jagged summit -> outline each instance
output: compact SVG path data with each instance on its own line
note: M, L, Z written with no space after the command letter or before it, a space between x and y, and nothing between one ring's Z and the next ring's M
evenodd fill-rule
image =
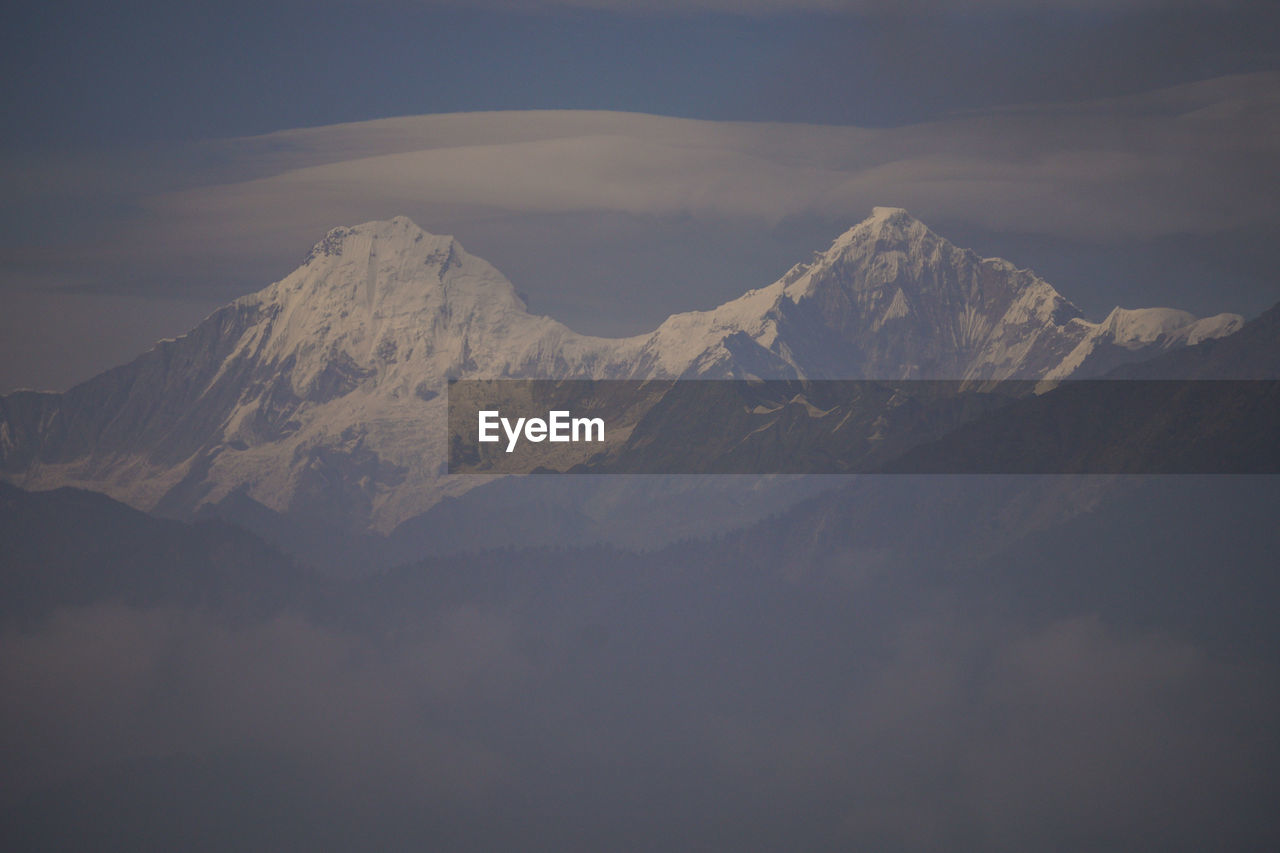
M266 318L253 335L245 337L241 351L291 377L294 390L301 395L339 363L345 373L390 393L412 393L423 383L438 390L443 377L479 367L483 353L509 348L515 327L545 331L554 322L530 316L512 284L488 262L469 254L452 236L429 234L401 215L392 219L333 229L313 249L301 267L282 280L235 303Z
M467 253L453 236L428 233L404 215L389 220L373 221L354 226L333 228L312 248L299 268L285 281L321 284L338 288L359 279L393 289L426 289L463 283L492 285L497 295L516 297L514 288L486 262Z
M892 277L915 277L917 287L944 286L955 282L935 274L939 266L980 266L1003 272L1021 272L1019 284L1053 288L1028 270L1020 270L1013 264L1001 258L984 258L969 249L957 247L902 208L876 207L871 215L837 237L826 251L816 253L811 261L797 265L784 277L789 284L816 270L853 267L852 274L843 276L842 283L857 290L872 290ZM804 287L790 289L796 299Z
M363 306L374 312L437 311L443 309L452 314L472 312L481 306L490 311L525 311L525 304L509 281L484 260L469 254L453 236L430 234L403 215L391 219L332 229L308 254L301 267L283 281L245 299L259 298L287 302L299 299L310 302L330 300L344 303L344 307Z
M868 232L878 238L900 238L913 232L932 233L926 225L903 208L895 207L878 206L872 208L871 215L845 232L846 237Z
M304 261L304 265L318 258L341 256L348 244L365 240L379 239L392 244L399 243L402 247L427 239L444 242L452 241L453 237L449 235L434 235L422 229L408 217L400 215L387 220L375 220L352 226L339 226L332 229L315 245Z
M1129 359L1235 331L1240 319L1231 314L1202 320L1171 310L1117 311L1101 323L1090 322L1050 285L1029 271L955 246L902 209L882 207L782 278L713 309L673 315L652 332L620 340L579 335L551 318L531 314L503 274L447 236L429 234L405 217L332 229L289 276L218 310L188 333L61 395L14 394L0 399L0 477L30 489L73 485L100 491L143 509L188 516L204 505L247 498L277 512L385 531L478 481L443 476L446 383L450 377L633 378L1056 378L1097 374Z
M913 238L919 239L932 234L929 228L903 208L891 207L874 207L870 216L857 223L838 236L826 252L817 253L817 257L845 251L848 247L864 244L868 241L881 241L885 245L905 244Z
M828 250L795 267L782 279L784 291L799 313L814 317L844 345L844 364L856 364L867 377L1001 378L1040 375L1055 367L1084 331L1070 327L1083 313L1041 278L1000 258L983 258L970 250L957 247L901 208L877 207L872 215L837 238ZM839 364L828 364L826 370L840 370Z
M916 221L905 209L899 207L885 206L874 206L870 216L866 221L889 221L894 219Z

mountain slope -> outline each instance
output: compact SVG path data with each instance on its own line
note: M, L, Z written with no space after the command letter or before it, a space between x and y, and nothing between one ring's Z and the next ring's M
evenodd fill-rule
M447 237L428 235L404 217L331 231L290 276L217 311L189 333L59 395L21 392L0 399L0 476L27 489L72 485L106 493L135 507L183 517L240 496L275 511L354 531L386 531L484 480L445 477L445 385L449 377L664 378L991 378L1087 375L1156 350L1235 330L1240 318L1226 315L1203 322L1170 310L1115 313L1103 323L1090 323L1050 285L1025 270L957 248L899 209L877 208L871 216L776 282L709 311L675 315L650 334L617 340L579 335L552 319L530 314L505 277Z

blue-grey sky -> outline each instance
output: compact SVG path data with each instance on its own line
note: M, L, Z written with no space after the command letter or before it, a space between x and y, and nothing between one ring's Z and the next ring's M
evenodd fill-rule
M610 109L699 118L885 125L1007 103L1107 97L1227 74L1276 68L1276 13L1271 4L1148 0L945 0L893 3L788 0L661 2L634 0L432 2L428 0L283 0L52 2L10 5L5 26L5 135L9 145L86 145L249 135L287 128L436 112L523 109Z
M1275 177L1280 146L1280 14L1271 5L1223 0L947 0L889 3L876 0L487 0L447 3L433 0L77 3L12 4L4 13L0 228L0 387L64 387L184 329L217 304L279 278L332 226L405 213L496 263L539 310L595 333L638 331L673 311L705 307L771 280L880 204L904 205L955 242L1035 268L1093 315L1115 305L1172 304L1201 313L1258 311L1279 298ZM510 113L481 126L459 117L387 125L381 118L492 110L609 110L651 116ZM835 172L831 193L800 173ZM612 195L599 189L626 174L632 182Z

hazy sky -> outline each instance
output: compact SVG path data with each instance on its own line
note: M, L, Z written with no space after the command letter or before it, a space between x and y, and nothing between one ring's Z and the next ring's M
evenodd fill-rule
M1062 0L887 3L869 0L470 2L231 2L28 3L5 11L0 223L0 388L67 386L185 329L218 304L285 275L330 226L405 214L497 264L541 311L592 333L640 332L673 311L705 307L771 281L881 204L905 206L953 241L1033 267L1095 317L1116 305L1171 304L1201 313L1255 313L1280 298L1276 174L1280 172L1280 13L1256 3ZM493 110L522 112L486 116L428 115Z

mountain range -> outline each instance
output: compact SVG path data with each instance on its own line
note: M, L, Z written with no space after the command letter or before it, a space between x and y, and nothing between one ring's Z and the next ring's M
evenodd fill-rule
M445 472L446 383L451 378L1063 379L1096 376L1119 365L1230 334L1243 322L1229 313L1203 319L1172 309L1115 310L1096 323L1032 271L955 246L900 209L876 207L871 216L777 280L714 309L673 315L650 333L618 340L577 334L551 318L530 314L512 284L487 262L468 254L453 238L428 234L404 217L329 231L292 274L213 313L191 331L61 394L19 391L0 399L0 478L29 490L72 486L98 491L148 512L186 518L233 502L358 533L386 533L486 481L481 477L449 477Z

